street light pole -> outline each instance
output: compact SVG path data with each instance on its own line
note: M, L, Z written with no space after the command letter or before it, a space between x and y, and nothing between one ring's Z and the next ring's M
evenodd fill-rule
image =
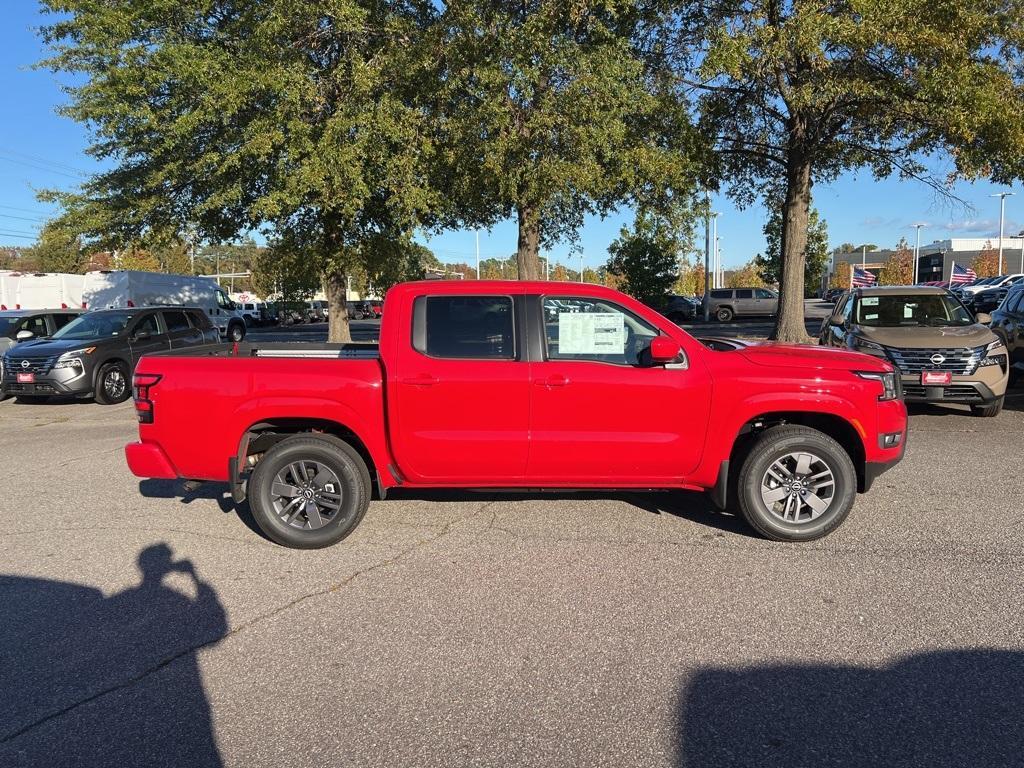
M479 234L478 229L475 233L476 259L476 276L477 280L481 280L480 267L480 257L479 238Z
M704 278L703 315L705 323L710 321L710 301L711 279L710 267L711 231L710 221L711 217L709 196L706 192L706 204L708 208L705 219L705 248L704 265L705 271Z
M719 277L719 270L720 266L719 261L718 245L717 224L718 212L712 215L712 243L713 249L714 275L713 288L720 288Z
M914 257L913 273L913 284L916 285L919 278L919 263L920 241L920 235L921 229L925 224L919 223L914 225L916 232L916 241Z
M580 257L580 277L579 281L582 283L584 282L584 255L581 250Z
M992 197L1000 197L1000 215L998 257L998 274L1003 274L1003 245L1004 225L1005 203L1005 198L1016 194L1012 192L1000 192L989 196Z

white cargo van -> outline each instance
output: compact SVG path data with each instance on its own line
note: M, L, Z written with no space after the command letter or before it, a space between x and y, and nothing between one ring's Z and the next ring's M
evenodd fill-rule
M16 293L17 285L21 277L20 273L8 270L0 271L0 311L12 310L15 309Z
M22 273L16 285L13 309L38 309L77 308L81 305L84 282L84 275L66 273Z
M198 307L204 310L221 335L232 341L241 341L245 337L246 325L243 318L227 294L212 278L126 270L104 270L85 273L82 308L96 309L171 305Z

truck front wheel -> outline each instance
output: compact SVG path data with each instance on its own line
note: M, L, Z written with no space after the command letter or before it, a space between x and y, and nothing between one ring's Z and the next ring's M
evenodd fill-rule
M857 485L856 472L849 455L837 441L820 431L802 426L782 425L767 429L757 437L747 452L739 473L736 487L740 509L745 519L756 531L773 540L797 542L821 538L837 528L847 516L854 502Z
M248 495L254 518L261 529L270 539L286 547L305 549L323 548L341 541L355 529L367 510L371 492L370 476L364 461L350 445L329 435L302 434L287 438L269 449L253 470Z
M234 322L229 325L227 333L228 339L232 342L238 343L244 340L246 328L246 324L239 322Z

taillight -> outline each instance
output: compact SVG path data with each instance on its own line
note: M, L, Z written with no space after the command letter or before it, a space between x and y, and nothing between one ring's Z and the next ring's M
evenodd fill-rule
M154 414L153 402L149 399L150 390L162 377L156 374L136 373L133 378L133 394L138 422L144 424L153 424Z

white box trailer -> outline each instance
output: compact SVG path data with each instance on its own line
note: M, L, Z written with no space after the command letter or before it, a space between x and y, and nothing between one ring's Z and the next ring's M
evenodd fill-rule
M83 309L100 309L151 306L187 306L202 308L222 335L234 341L240 341L244 338L246 327L243 317L227 294L212 278L127 270L100 270L86 273L83 291Z
M0 311L15 309L16 292L17 284L20 279L20 273L8 270L0 271Z
M22 273L16 285L14 305L14 309L36 309L77 308L81 306L84 275L70 273Z

